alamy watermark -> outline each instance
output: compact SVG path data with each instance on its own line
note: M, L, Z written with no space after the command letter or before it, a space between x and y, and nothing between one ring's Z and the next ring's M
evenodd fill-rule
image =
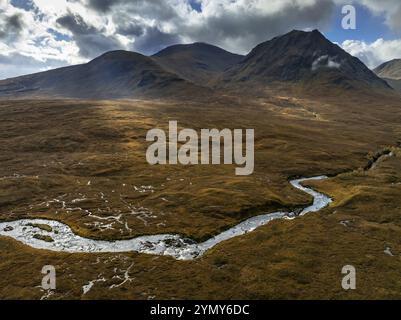
M357 26L356 15L356 8L352 5L344 5L342 8L342 13L344 16L342 20L342 28L346 30L355 30Z
M174 165L178 164L185 165L196 165L200 164L205 165L211 164L216 165L222 164L222 152L223 154L223 164L235 164L240 166L235 169L235 174L243 176L252 174L254 170L254 129L246 129L245 132L241 129L224 129L219 131L218 129L200 129L200 137L194 129L185 129L178 131L178 125L177 121L169 121L169 133L167 135L163 129L153 129L148 132L146 138L147 142L155 142L147 148L146 157L149 164L154 165L158 164L163 165L169 164ZM180 142L180 148L177 147Z
M42 289L47 290L55 290L56 288L56 271L54 266L50 265L47 265L42 268L41 272L44 276L42 279L41 285Z
M356 290L356 270L354 266L350 265L347 265L342 268L342 274L345 275L343 278L341 283L344 290Z

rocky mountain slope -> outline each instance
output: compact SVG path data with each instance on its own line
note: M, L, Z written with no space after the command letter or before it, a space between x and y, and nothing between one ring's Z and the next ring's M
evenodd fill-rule
M265 84L273 82L289 82L305 84L310 84L348 88L358 88L366 86L372 86L380 88L387 88L387 84L370 70L358 59L352 56L339 47L328 40L319 31L305 32L295 30L287 34L263 43L254 48L241 62L231 68L223 74L222 79L225 83L241 82L239 83L254 82Z

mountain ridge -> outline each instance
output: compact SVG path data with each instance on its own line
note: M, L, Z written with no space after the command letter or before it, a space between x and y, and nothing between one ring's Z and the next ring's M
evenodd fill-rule
M216 46L201 42L197 42L190 44L180 44L171 46L164 49L152 56L152 58L168 71L172 72L189 81L196 83L203 83L208 81L219 73L236 64L242 60L244 56L232 53Z
M107 52L85 64L66 67L0 81L0 97L12 98L17 97L37 97L107 99L147 97L179 97L197 95L203 95L213 89L243 86L244 92L255 87L263 89L275 83L313 88L372 89L390 89L391 87L363 64L359 59L350 55L337 45L329 41L318 30L306 31L294 30L284 35L279 36L258 45L246 56L236 55L215 46L204 43L196 43L170 46L152 56L146 56L135 52L120 50Z
M174 92L184 89L193 89L194 85L175 75L166 71L150 58L138 53L120 50L108 52L84 64L76 65L0 81L0 95L5 96L9 95L32 96L47 96L59 98L130 98L136 96L157 96L174 95Z

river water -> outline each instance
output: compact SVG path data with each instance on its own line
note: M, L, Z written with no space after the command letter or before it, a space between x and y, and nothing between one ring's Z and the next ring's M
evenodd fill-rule
M316 180L322 180L327 179L326 175L317 177L298 179L290 181L291 185L295 188L307 193L313 197L313 204L296 212L279 212L269 213L252 217L225 231L201 243L196 243L190 239L174 234L163 234L147 236L141 236L131 239L125 240L111 241L95 240L82 237L75 234L68 225L53 220L35 219L23 219L10 222L4 222L0 223L0 236L10 237L20 242L33 248L60 252L77 253L100 253L133 252L170 256L180 260L192 260L203 255L207 251L218 244L229 239L240 236L253 231L257 228L266 224L273 220L282 219L293 219L311 212L316 212L329 205L332 201L329 197L310 188L304 187L301 183ZM53 229L49 231L40 229L34 224L44 224L49 226ZM52 242L45 241L37 238L38 235L44 237L51 237Z

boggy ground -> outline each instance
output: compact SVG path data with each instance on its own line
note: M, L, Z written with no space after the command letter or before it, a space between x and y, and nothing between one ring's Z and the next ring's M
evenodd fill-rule
M43 217L62 221L70 225L76 233L88 237L106 239L127 238L142 234L167 233L180 233L198 240L205 239L252 215L284 209L301 207L312 201L305 194L292 188L287 181L290 177L345 173L314 185L334 198L334 204L321 212L290 221L276 221L249 234L220 244L199 260L184 263L170 258L131 254L62 254L31 249L11 239L0 238L0 270L8 276L0 279L0 298L161 298L165 299L184 298L401 298L401 290L397 272L400 266L399 220L400 154L396 147L401 140L401 102L395 98L376 99L371 96L315 97L289 98L283 94L243 99L233 96L199 102L145 101L4 101L0 106L0 219L10 220L26 217ZM168 120L177 120L181 128L255 128L255 174L247 177L235 177L234 166L150 166L145 161L146 131L157 126L167 130ZM48 263L57 267L57 290L50 294L40 290L41 268ZM346 292L341 289L341 267L352 263L357 269L357 291ZM356 170L367 165L369 153L393 147L395 156L385 159L370 171ZM94 284L85 295L83 289L91 280Z

